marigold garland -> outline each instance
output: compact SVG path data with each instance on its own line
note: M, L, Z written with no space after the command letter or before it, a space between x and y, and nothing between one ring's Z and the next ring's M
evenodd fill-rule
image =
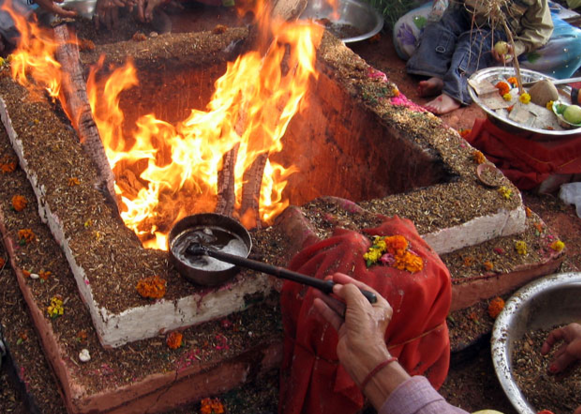
M12 198L12 207L15 211L20 212L25 209L28 203L27 199L23 196L19 195L14 195Z
M181 347L182 345L183 336L180 332L176 331L174 331L167 335L166 339L166 343L169 348L172 349L177 349Z
M557 240L550 244L551 249L552 249L557 252L561 252L565 247L565 243L560 240Z
M499 81L495 86L499 91L500 95L504 97L510 90L511 89L509 85L505 82Z
M201 401L201 405L200 412L202 414L224 414L224 407L222 403L219 399L215 398L206 398Z
M488 308L488 312L489 316L493 319L496 319L500 313L504 308L505 304L505 302L502 298L498 297L496 297L490 301Z
M405 270L409 272L414 273L422 270L424 265L422 258L415 253L409 250L409 243L403 235L396 235L394 236L374 236L373 244L363 256L368 267L379 262L389 265L400 270Z
M145 278L141 280L137 283L136 288L137 292L144 298L159 299L164 297L166 292L166 287L167 283L165 279L158 277L160 276L155 275L155 276Z

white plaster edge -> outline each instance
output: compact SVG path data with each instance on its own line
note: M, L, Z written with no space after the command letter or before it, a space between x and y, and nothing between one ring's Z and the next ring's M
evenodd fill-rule
M497 213L479 217L473 219L460 225L422 235L422 238L440 255L452 252L459 249L479 244L498 237L508 236L525 232L526 226L526 212L520 194L517 194L522 203L514 210L499 209Z

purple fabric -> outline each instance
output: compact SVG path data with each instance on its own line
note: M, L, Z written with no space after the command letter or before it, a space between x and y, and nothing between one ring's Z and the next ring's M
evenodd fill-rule
M434 389L426 378L422 376L414 376L397 387L382 406L378 414L468 414L467 412L446 402L444 398Z

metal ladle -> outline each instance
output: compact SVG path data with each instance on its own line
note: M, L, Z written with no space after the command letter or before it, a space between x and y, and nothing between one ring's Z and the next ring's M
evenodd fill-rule
M327 294L332 293L334 282L329 280L325 281L288 270L284 268L268 264L243 257L234 255L203 246L202 244L192 243L187 247L185 251L188 255L197 256L209 256L221 261L268 274L280 278L289 280L316 288ZM376 295L372 292L360 288L361 292L371 304L376 303L377 299Z

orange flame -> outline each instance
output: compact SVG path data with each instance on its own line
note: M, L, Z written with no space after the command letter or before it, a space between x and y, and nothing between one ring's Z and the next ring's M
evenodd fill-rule
M138 85L136 72L131 62L114 70L108 78L97 81L104 58L92 69L87 82L87 90L93 114L111 166L116 176L116 191L121 201L121 216L128 227L135 231L146 247L167 249L166 237L174 223L188 214L214 211L217 201L218 172L222 170L224 155L236 148L236 163L234 169L235 209L240 210L245 171L260 157L267 157L282 150L281 140L293 116L305 106L304 98L310 81L318 77L315 67L316 49L324 29L312 23L269 21L267 9L262 2L258 3L262 39L272 39L265 52L250 52L229 63L226 72L215 84L215 91L205 111L193 109L186 119L174 125L148 114L138 119L133 136L123 136L124 116L119 106L121 92ZM282 197L289 176L298 170L293 166L285 167L267 159L264 167L259 204L260 221L270 224L290 203ZM31 50L27 55L49 55L57 48L50 36L41 38L38 29L33 32L22 32L24 41L18 51ZM250 228L257 219L251 212L237 212L244 224ZM54 59L38 66L43 72L46 66L60 68ZM61 75L59 70L50 78L59 84ZM37 46L28 46L36 38L44 49ZM39 72L33 72L37 84L41 78Z
M46 88L50 95L54 97L58 97L60 92L61 84L61 66L54 56L56 50L58 45L54 40L50 31L42 28L35 23L37 17L32 13L32 22L28 22L22 14L18 13L13 10L11 0L7 0L0 8L10 14L20 35L17 44L17 48L12 55L11 66L12 76L17 82L26 87L32 87L27 75L29 75L35 80L37 87Z

